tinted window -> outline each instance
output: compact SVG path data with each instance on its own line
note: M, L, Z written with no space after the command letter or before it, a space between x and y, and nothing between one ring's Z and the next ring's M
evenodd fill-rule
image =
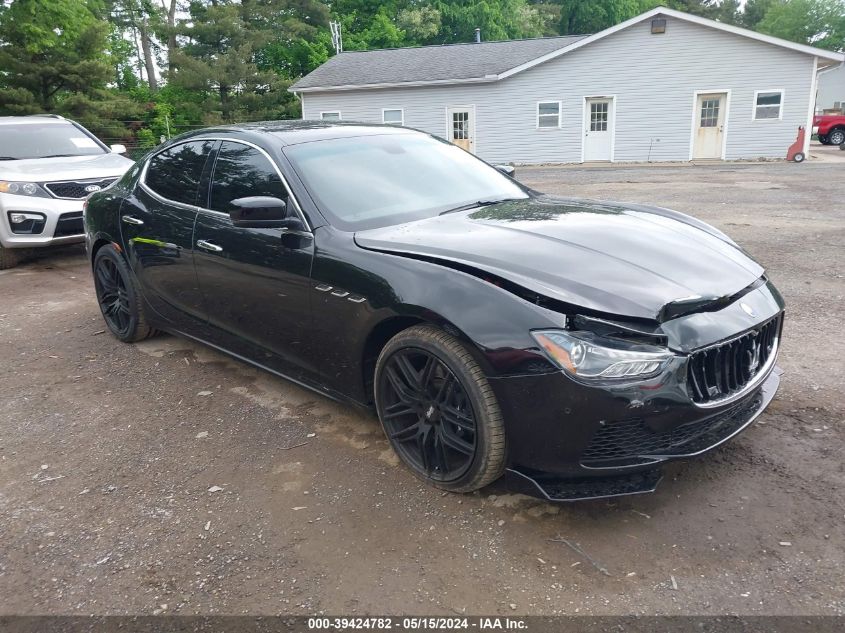
M527 198L521 187L495 169L458 147L422 134L409 133L374 135L314 141L285 147L283 151L321 209L335 226L344 230L357 230L401 223L433 216L444 211L479 201Z
M178 202L191 205L196 204L198 186L206 160L214 141L196 141L177 145L156 155L150 160L145 179L145 184L160 196Z
M214 211L229 212L229 202L235 199L252 196L268 196L284 199L287 195L283 184L276 170L270 162L262 153L251 147L233 142L223 142L218 153L213 175L210 206Z
M0 154L3 160L11 160L40 158L56 156L77 156L105 154L106 150L87 132L68 122L57 121L44 123L38 122L0 125Z

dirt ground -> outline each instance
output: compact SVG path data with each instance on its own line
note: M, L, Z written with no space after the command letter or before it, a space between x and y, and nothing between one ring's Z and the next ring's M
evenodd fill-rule
M0 614L318 614L845 614L845 508L843 460L843 343L845 206L842 202L842 163L808 162L804 164L723 164L710 166L521 168L518 177L540 190L569 195L653 203L690 212L728 232L767 268L789 304L781 364L785 371L778 398L754 426L730 444L691 463L672 466L655 495L554 506L493 487L469 496L444 494L421 484L395 461L376 420L197 345L163 335L138 345L122 345L105 332L81 248L65 249L0 275ZM553 540L558 536L579 544L588 558Z

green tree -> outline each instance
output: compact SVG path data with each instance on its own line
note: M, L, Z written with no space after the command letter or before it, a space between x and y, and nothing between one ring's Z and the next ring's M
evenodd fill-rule
M113 73L107 52L108 48L109 25L98 20L93 10L94 2L82 0L52 0L48 3L37 0L16 0L0 13L0 85L0 103L5 111L13 113L52 112L67 94L76 94L90 97L98 88L104 88Z
M597 32L629 19L652 7L644 5L643 0L603 0L599 2L592 0L563 0L561 7L559 30L560 34L589 34Z
M771 7L775 0L747 0L740 18L740 23L743 27L751 29L756 29L758 24L761 22L769 8Z
M735 25L740 23L742 13L739 0L722 0L713 10L713 18L727 24L731 24Z
M473 42L476 27L480 29L484 40L497 40L536 37L544 34L544 26L541 12L524 0L435 0L432 4L440 13L442 17L441 33L436 37L437 43Z
M279 55L279 48L315 36L326 22L327 11L324 5L312 0L193 0L189 6L189 17L177 25L177 34L186 41L173 55L174 71L170 80L175 87L204 95L207 122L290 116L296 113L298 107L286 90L291 78L278 71L285 70L284 66L274 68L273 59L288 65L292 57ZM298 59L308 58L308 52L304 50ZM312 51L319 60L317 47Z
M327 61L333 52L331 37L328 30L321 30L309 39L303 38L297 38L291 41L275 40L260 50L257 59L259 68L266 71L270 70L285 78L298 78L310 72L318 66Z
M766 11L764 16L757 25L757 29L761 32L785 39L832 50L841 50L845 44L845 0L775 0Z
M139 81L134 71L133 64L134 47L131 42L124 37L124 29L112 21L108 41L108 49L114 75L114 84L119 91L129 91L137 87Z
M412 5L399 10L396 20L397 25L405 34L408 41L413 44L418 44L434 40L439 33L442 25L442 17L440 11L434 7L423 5Z
M109 20L114 27L123 34L128 32L134 41L138 42L140 49L137 54L140 63L139 72L153 91L158 89L157 63L155 52L158 46L154 38L154 32L163 30L166 18L163 12L163 8L153 4L152 0L110 0L112 4Z

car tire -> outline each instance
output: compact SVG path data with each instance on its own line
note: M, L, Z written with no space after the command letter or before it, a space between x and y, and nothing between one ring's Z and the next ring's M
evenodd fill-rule
M838 128L833 130L827 135L828 143L832 145L840 145L845 143L845 128Z
M124 259L110 244L98 249L94 259L93 268L96 296L105 321L112 334L121 341L129 343L143 340L154 334L155 330L149 324L139 287Z
M400 459L419 478L436 487L453 492L471 492L490 484L503 474L506 463L506 439L503 418L495 395L481 368L462 343L447 333L434 327L421 325L404 330L392 338L380 352L375 371L375 398L379 419L387 437Z
M20 249L10 249L0 246L0 270L4 270L13 268L19 264L23 258L21 255Z
M829 143L827 135L823 135L819 134L818 137L819 142L824 145L828 145Z

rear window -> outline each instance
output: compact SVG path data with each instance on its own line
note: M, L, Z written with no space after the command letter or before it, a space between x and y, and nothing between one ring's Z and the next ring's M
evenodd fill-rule
M152 157L149 162L144 182L146 186L160 196L169 200L194 206L197 202L198 188L205 164L212 147L214 141L195 141L180 144L172 147Z
M54 122L9 124L0 125L0 160L15 160L62 157L97 155L108 153L104 146L86 131L69 122L63 121Z

